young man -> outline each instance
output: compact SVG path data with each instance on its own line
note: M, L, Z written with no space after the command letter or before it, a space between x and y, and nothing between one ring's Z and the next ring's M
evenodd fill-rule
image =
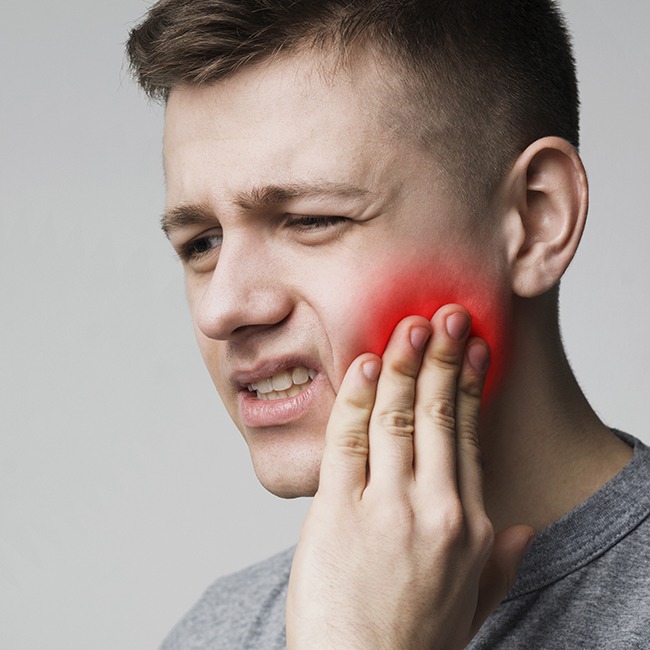
M579 243L587 213L587 181L578 153L578 100L571 48L559 12L550 0L371 1L367 0L160 0L131 36L128 47L133 70L146 92L166 102L164 149L168 199L162 226L183 263L197 340L217 389L249 447L258 478L271 491L282 496L315 495L297 549L215 583L166 640L164 648L642 648L649 640L650 453L640 442L607 428L590 408L573 377L562 348L557 317L558 284Z

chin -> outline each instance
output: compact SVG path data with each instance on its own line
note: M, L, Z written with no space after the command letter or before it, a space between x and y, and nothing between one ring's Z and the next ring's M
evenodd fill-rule
M304 446L300 448L283 449L281 445L275 447L263 449L250 449L251 458L256 476L264 488L275 495L282 498L292 498L313 496L317 492L319 478L322 444Z

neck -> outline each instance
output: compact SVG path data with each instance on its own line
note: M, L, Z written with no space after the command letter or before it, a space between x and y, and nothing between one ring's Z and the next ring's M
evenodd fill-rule
M514 306L512 362L505 379L489 405L485 408L481 421L481 443L484 459L485 494L486 508L497 531L515 524L528 524L540 530L559 518L590 496L616 474L631 459L632 451L601 422L585 398L572 372L562 346L555 307L548 303L552 296L534 300L518 300Z

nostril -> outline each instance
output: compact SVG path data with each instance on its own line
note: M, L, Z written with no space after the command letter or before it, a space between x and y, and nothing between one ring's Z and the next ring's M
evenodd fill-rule
M251 270L241 271L241 264L237 274L230 266L226 269L217 267L214 273L204 287L201 295L197 297L195 316L196 325L205 336L217 340L238 340L276 328L286 321L292 313L294 305L292 292L281 282L272 282L268 277L265 282L257 276L254 283L249 277Z

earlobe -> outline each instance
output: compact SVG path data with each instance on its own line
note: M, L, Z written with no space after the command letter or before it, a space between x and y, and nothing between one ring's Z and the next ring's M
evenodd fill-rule
M547 137L534 142L520 156L513 167L508 180L509 193L506 223L507 253L511 272L513 293L522 297L533 297L546 292L557 284L574 256L584 229L588 207L588 184L583 164L576 150L565 140L555 137Z

